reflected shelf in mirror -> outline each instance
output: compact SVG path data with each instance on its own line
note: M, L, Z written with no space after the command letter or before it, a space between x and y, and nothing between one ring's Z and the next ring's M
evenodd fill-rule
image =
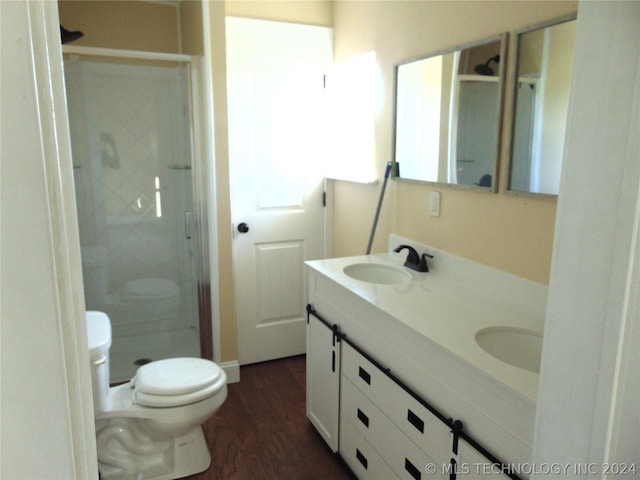
M511 83L513 88L511 93L513 105L508 192L525 193L555 197L559 191L564 145L564 136L568 107L575 33L576 15L572 14L517 32L515 57L516 62Z
M396 85L394 141L395 179L408 180L449 185L495 192L498 161L499 128L502 116L505 53L507 34L502 34L478 42L440 52L396 65Z

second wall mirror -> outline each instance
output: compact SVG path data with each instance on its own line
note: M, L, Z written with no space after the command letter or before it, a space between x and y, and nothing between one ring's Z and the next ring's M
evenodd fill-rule
M394 158L396 163L395 176L400 179L414 180L495 191L500 123L502 111L506 33L485 40L396 65L396 80Z
M518 33L516 54L517 60L514 82L514 105L511 160L509 183L509 190L513 191L540 194L557 195L559 190L572 67L576 21L574 15L547 23Z

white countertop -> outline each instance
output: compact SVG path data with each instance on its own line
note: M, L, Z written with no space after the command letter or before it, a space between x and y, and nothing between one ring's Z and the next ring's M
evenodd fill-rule
M531 302L517 302L518 294L513 295L513 300L504 292L504 285L508 285L510 276L506 274L506 282L501 286L502 290L494 296L486 292L492 290L485 285L481 288L474 288L473 284L433 271L426 273L417 272L402 266L406 256L406 251L399 253L388 253L311 261L305 262L310 268L334 281L471 365L509 387L532 403L536 403L539 375L498 360L483 350L475 341L475 332L486 327L516 327L542 332L546 306L537 283L532 288ZM411 279L401 283L389 285L368 283L351 278L343 272L344 267L357 263L371 263L387 265L403 269L411 275ZM515 277L513 283L519 283L522 279Z

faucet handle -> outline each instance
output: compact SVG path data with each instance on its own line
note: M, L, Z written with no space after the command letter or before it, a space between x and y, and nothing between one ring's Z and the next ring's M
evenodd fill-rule
M420 261L418 267L418 271L424 272L428 272L429 271L427 262L427 258L429 258L434 259L433 255L427 254L428 253L423 253L420 258Z

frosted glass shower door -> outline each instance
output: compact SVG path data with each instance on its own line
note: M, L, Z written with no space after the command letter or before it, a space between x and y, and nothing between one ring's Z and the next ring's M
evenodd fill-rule
M197 252L191 219L192 205L191 130L188 81L189 71L186 65L126 64L74 57L65 61L65 75L69 112L84 282L87 309L107 312L112 322L111 382L129 379L141 363L177 356L200 356L196 263Z

